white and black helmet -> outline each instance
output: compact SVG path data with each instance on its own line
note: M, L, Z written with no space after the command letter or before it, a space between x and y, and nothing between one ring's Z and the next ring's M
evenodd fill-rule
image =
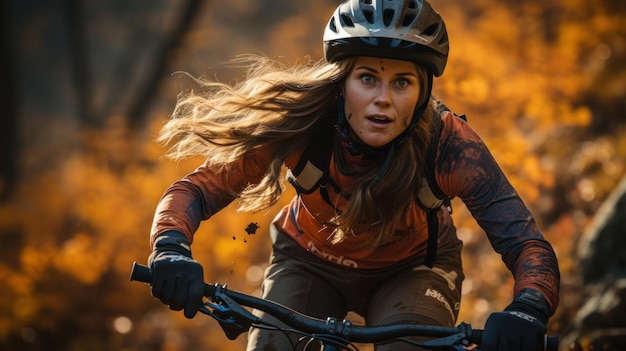
M440 76L443 72L446 65L449 49L448 37L444 22L439 14L433 10L429 3L424 0L349 0L340 4L326 26L323 40L325 57L328 62L333 62L348 56L374 56L411 61L429 68L434 76Z

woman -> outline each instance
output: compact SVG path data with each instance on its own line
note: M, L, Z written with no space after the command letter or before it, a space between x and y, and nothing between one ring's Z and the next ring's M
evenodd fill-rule
M454 326L458 314L462 284L461 249L449 212L442 206L435 210L436 255L431 262L424 262L429 251L427 211L418 200L435 116L443 122L437 144L434 172L436 183L446 195L462 199L516 279L512 302L504 311L489 315L483 350L535 350L558 303L559 272L555 254L538 229L533 218L482 142L466 123L449 112L440 112L431 96L433 76L441 76L446 64L449 44L444 22L426 1L410 0L349 1L340 5L325 28L325 62L285 68L264 58L252 57L247 79L235 86L206 81L207 95L189 95L179 100L173 118L162 130L161 142L177 141L170 154L175 158L199 154L207 157L206 163L167 189L157 208L151 235L154 251L149 259L153 271L152 294L164 303L192 318L201 304L203 273L201 265L192 259L190 244L199 225L238 197L242 210L255 211L274 205L282 192L281 166L297 169L308 145L327 145L332 152L327 169L319 169L313 182L298 176L290 178L300 193L277 214L271 229L273 251L263 284L263 297L316 317L344 317L349 310L361 314L368 325L413 323ZM291 350L290 341L281 333L254 329L250 332L248 350ZM377 346L377 350L415 350L404 343Z

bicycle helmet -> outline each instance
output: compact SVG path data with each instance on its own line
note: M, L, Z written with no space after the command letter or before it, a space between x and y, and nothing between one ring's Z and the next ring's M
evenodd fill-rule
M323 39L325 59L330 63L348 56L363 55L406 60L411 61L429 68L434 76L440 76L443 72L446 65L449 49L448 37L444 22L439 14L433 10L429 3L424 0L349 0L340 4L326 26Z

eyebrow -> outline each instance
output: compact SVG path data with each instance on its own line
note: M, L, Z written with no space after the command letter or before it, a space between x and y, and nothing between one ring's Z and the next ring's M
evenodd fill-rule
M379 73L379 71L369 66L359 66L354 68L355 71L361 69L362 69L375 73ZM417 74L412 72L398 72L400 73L396 73L395 76L412 76L417 77Z

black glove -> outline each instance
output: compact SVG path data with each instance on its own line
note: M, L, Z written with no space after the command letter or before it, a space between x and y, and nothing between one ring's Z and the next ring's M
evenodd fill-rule
M204 291L204 279L202 266L191 257L190 244L184 234L176 231L167 231L158 235L155 240L154 249L148 260L152 273L152 295L168 306L173 310L179 311L184 308L184 315L188 318L193 318L203 303L202 299Z
M527 288L522 291L504 311L490 314L485 325L482 341L481 350L486 351L532 351L543 350L545 337L550 310L548 303L539 292Z

